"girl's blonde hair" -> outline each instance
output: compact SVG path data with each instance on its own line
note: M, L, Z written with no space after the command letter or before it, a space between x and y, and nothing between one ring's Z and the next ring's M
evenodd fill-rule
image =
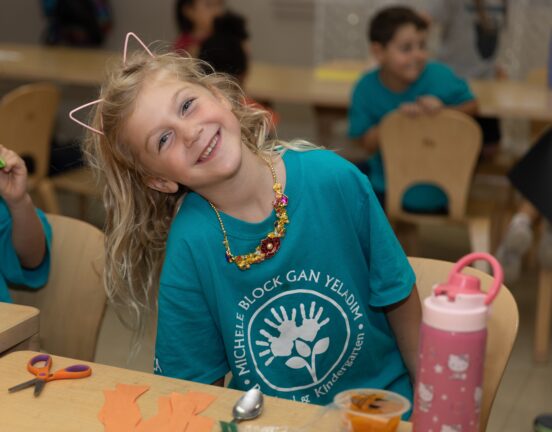
M106 254L104 282L109 298L117 307L121 320L140 335L144 332L145 321L142 316L154 306L169 228L179 202L187 191L183 186L174 194L161 193L146 186L143 180L147 172L122 138L122 131L126 121L133 112L137 98L145 81L160 72L176 77L180 80L218 91L232 103L233 111L241 125L242 140L253 152L269 154L283 147L304 150L315 147L310 143L299 141L289 143L266 139L270 126L268 112L244 102L244 95L238 84L226 75L206 71L206 62L169 52L158 54L154 57L145 52L136 52L123 62L119 62L111 67L101 91L101 101L92 113L91 126L102 131L103 135L89 133L85 142L85 155L103 187L103 195L106 212L105 241Z

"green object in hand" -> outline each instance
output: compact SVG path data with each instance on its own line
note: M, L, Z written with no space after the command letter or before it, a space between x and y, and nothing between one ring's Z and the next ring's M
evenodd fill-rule
M6 165L5 161L1 158L0 159L0 169L3 169Z

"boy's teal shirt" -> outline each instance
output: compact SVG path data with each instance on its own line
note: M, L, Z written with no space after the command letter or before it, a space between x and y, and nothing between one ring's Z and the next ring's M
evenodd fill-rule
M8 289L8 284L21 285L31 288L39 288L47 283L49 274L50 266L50 247L52 234L50 226L45 216L40 210L36 210L42 224L46 239L46 254L41 264L36 269L26 269L22 267L12 242L12 218L8 208L4 200L0 198L0 301L5 302L12 302Z
M465 80L456 75L448 66L437 62L428 62L425 68L416 81L412 83L410 87L403 92L394 92L387 88L381 81L379 68L365 74L357 83L353 91L349 114L349 137L354 138L359 138L371 128L378 125L385 115L397 109L401 104L415 102L419 97L429 95L439 98L445 106L456 106L475 99L474 96ZM448 201L446 196L439 188L429 185L420 185L412 188L405 194L403 204L407 209L423 211L431 211L446 207ZM385 193L385 177L381 155L379 151L369 159L369 177L373 187L378 192ZM405 147L409 142L404 142Z
M287 150L283 157L286 169L285 193L289 198L288 213L290 221L278 252L271 258L242 271L234 264L226 263L221 229L215 213L205 199L193 192L187 196L171 226L159 293L155 373L205 383L212 383L231 371L233 375L231 387L243 390L256 386L268 395L318 404L328 404L339 391L359 387L389 389L413 399L409 376L383 308L409 297L415 282L415 276L401 247L393 233L366 176L353 165L334 153L324 150L301 152ZM260 223L248 223L221 213L233 255L249 253L273 230L274 213Z

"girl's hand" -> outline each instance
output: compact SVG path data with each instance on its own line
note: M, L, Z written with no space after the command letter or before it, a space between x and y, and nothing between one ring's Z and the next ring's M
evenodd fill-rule
M442 101L438 98L434 96L426 95L428 96L423 96L418 98L418 103L424 113L429 114L435 114L440 111L443 107Z
M19 156L18 154L0 145L0 159L2 159L5 165L0 171L0 195L6 201L8 205L19 203L27 194L27 169L24 162Z

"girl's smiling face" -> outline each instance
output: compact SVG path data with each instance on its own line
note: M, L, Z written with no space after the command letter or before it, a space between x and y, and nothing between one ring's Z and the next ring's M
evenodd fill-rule
M125 123L122 134L123 140L129 144L133 152L148 174L144 181L150 188L168 193L176 192L180 183L199 193L204 188L208 188L234 175L240 167L242 155L242 145L240 124L233 112L230 101L219 93L198 85L179 80L175 77L159 72L146 81L137 98L134 110Z

